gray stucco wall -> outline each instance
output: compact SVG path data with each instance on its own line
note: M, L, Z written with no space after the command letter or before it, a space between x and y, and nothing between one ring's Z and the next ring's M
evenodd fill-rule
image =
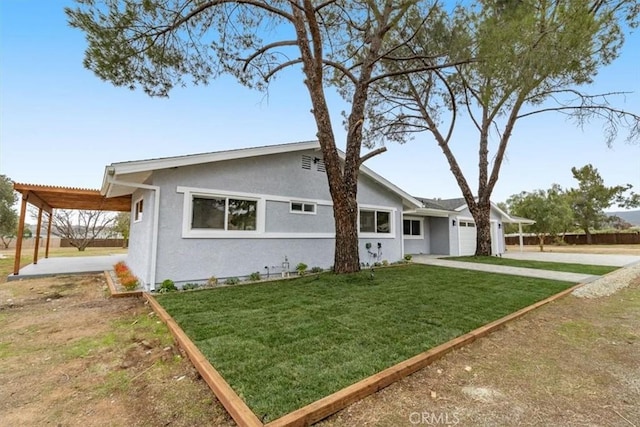
M156 284L170 278L179 283L204 280L212 276L220 277L245 276L257 271L263 274L269 270L279 275L285 255L293 271L297 263L304 262L310 267L316 266L327 268L333 264L334 240L331 236L302 237L307 233L334 233L333 214L326 175L312 164L311 170L301 169L301 154L320 157L316 151L281 154L155 171L148 183L161 187ZM316 216L289 213L289 203L285 200L266 200L265 235L243 238L184 238L182 234L183 220L183 201L188 194L177 192L177 186L194 188L275 196L295 200L319 200ZM360 258L363 263L372 259L365 248L367 242L372 243L372 252L377 252L377 242L382 244L382 258L391 262L401 259L402 244L401 197L363 176L359 184L358 202L362 204L393 208L395 239L383 234L360 238ZM132 226L132 241L136 239L134 251L138 253L150 242L152 230L138 227L134 235ZM149 264L137 255L130 259L137 271L147 269ZM268 233L300 233L301 238L269 236ZM145 211L145 220L150 220L152 216ZM145 201L145 209L153 203Z
M127 258L127 264L130 268L133 274L137 276L142 283L146 285L150 282L151 248L151 242L153 230L153 212L155 197L155 192L150 190L136 190L132 196L132 212L128 253ZM143 197L143 212L141 221L134 221L133 216L134 206L139 199Z
M450 255L450 233L449 220L448 218L432 217L430 220L431 254Z
M432 218L428 217L423 217L425 218L421 218L422 222L422 230L424 237L420 239L408 238L405 235L404 242L404 250L406 254L432 254L431 243L431 238L432 240L430 222ZM418 219L413 217L408 217L405 219Z

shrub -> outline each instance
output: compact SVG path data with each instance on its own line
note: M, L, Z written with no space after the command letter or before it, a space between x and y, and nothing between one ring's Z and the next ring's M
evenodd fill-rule
M226 279L225 284L228 285L235 285L239 283L240 283L240 281L238 277L230 277Z
M218 280L217 277L213 276L211 276L207 281L207 285L213 287L217 285L218 284Z
M130 272L126 275L122 275L119 279L121 284L127 291L131 291L135 290L138 287L139 283L138 277L133 276Z
M160 287L159 292L163 293L177 291L177 287L175 285L174 281L169 279L165 279L162 283Z
M118 279L120 283L127 291L131 291L136 289L139 285L139 279L133 275L126 263L121 261L114 265L114 270Z
M189 290L196 289L200 287L200 285L196 283L186 283L186 284L182 286L182 290Z
M413 255L408 254L407 253L404 257L404 260L409 262L410 260L411 262L412 256Z
M300 276L304 276L306 274L308 266L307 265L307 264L301 262L296 265L296 270Z
M382 264L383 266L387 266L389 265L389 261L385 259L386 260L382 260Z
M249 280L252 281L257 281L261 280L261 275L258 271L251 273L249 276Z
M315 266L311 268L310 272L313 273L320 273L324 270L321 267Z

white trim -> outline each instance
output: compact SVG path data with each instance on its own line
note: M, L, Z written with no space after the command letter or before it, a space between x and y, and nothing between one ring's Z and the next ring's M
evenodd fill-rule
M379 238L396 239L396 217L397 209L392 207L376 205L360 204L358 206L358 219L357 223L358 237L371 239L374 238ZM390 228L389 233L377 232L360 232L360 214L361 210L377 212L385 212L389 213Z
M188 190L184 191L184 187L178 187L178 193L184 193L183 201L182 238L250 238L258 236L265 233L266 202L265 199L258 196L245 193L214 190L206 190L194 191ZM230 230L208 229L193 229L191 223L193 212L193 197L212 198L219 197L227 199L230 198L236 198L242 200L247 200L256 201L256 230ZM227 214L225 208L225 225Z
M316 215L317 213L317 204L312 202L310 203L302 201L296 200L290 200L289 207L290 205L290 213L294 214L311 215ZM293 209L293 204L300 204L302 209L302 210L298 211ZM314 210L310 211L305 211L305 206L312 206Z
M423 217L422 217L403 216L402 231L403 239L412 240L423 240L424 238L424 228L425 226L424 222ZM419 221L420 225L420 234L418 235L405 235L404 232L404 222L405 220L410 221Z
M141 222L143 218L144 210L144 196L141 196L134 202L133 207L133 222L136 223ZM139 214L139 217L138 214L138 207L141 202L142 204L142 209Z
M300 198L293 196L284 196L256 193L249 193L245 192L221 190L208 188L199 187L177 186L175 191L178 193L204 193L209 194L214 193L218 195L243 197L261 199L268 201L283 202L288 203L292 201L307 203L311 203L324 206L333 206L333 202L329 200Z

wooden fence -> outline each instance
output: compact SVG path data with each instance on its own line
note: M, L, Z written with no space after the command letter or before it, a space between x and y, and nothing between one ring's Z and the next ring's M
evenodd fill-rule
M124 247L124 239L94 239L87 247L117 247L121 248ZM72 247L69 239L62 238L60 241L60 247Z
M634 233L614 233L592 234L592 244L607 244L611 245L616 244L640 244L640 232L636 232ZM563 237L563 241L567 244L572 245L582 245L587 244L586 235L584 234L567 234ZM537 236L523 236L523 245L538 245L539 241ZM519 245L519 236L506 236L506 245ZM555 243L559 237L551 236L545 236L545 245Z

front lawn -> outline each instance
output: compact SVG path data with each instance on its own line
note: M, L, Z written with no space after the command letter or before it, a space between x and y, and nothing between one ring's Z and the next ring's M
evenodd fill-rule
M620 267L613 266L590 265L571 263L553 262L529 260L523 260L490 256L463 256L459 257L447 257L442 259L458 261L478 263L499 265L528 268L546 270L568 272L595 275L603 275L612 272Z
M350 275L325 274L292 280L221 288L209 290L158 295L158 300L259 418L266 422L279 417L404 360L572 286L565 282L519 277L424 265L410 265L377 270L372 281L368 271Z

